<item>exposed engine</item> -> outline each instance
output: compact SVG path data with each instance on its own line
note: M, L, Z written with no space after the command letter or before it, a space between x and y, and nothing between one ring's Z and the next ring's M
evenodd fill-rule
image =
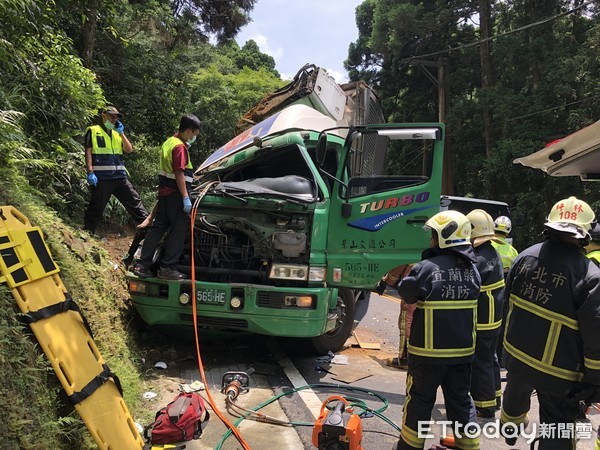
M195 243L196 259L195 263L199 279L211 281L227 282L234 279L238 282L268 283L268 275L273 263L308 264L309 232L308 227L310 223L304 215L298 214L244 210L224 217L222 210L218 215L204 214L198 216L196 220Z

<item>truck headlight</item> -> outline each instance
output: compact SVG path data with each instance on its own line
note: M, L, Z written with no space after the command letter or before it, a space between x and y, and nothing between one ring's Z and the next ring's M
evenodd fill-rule
M313 304L313 296L296 296L286 295L284 298L284 305L287 307L310 308L312 308Z
M147 290L147 285L145 282L141 282L136 280L130 280L129 285L129 291L141 294L146 294Z
M307 280L308 278L309 269L308 266L285 264L273 264L270 271L269 278L274 279L297 280Z

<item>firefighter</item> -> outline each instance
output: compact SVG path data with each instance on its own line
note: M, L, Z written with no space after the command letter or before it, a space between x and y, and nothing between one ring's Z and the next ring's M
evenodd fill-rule
M477 259L470 243L471 225L466 216L456 211L448 210L435 215L426 222L425 229L431 231L431 247L423 252L421 261L414 265L409 275L400 282L398 292L406 303L416 303L408 349L409 353L406 396L403 411L402 428L398 445L399 449L422 449L426 438L419 430L419 424L430 420L438 388L442 386L448 419L453 422L457 448L472 450L479 449L479 437L474 437L472 426L476 421L476 411L470 395L471 366L475 349L475 329L477 301L480 289L481 279L475 265Z
M399 346L398 355L394 357L390 357L386 359L386 364L391 367L402 370L406 370L408 366L408 341L410 337L410 331L413 315L416 308L416 304L409 304L401 299L400 312L398 319L399 337ZM412 264L406 264L394 268L387 272L377 285L375 290L379 295L383 294L388 286L397 286L400 280L406 276L412 268Z
M596 224L590 233L591 239L589 243L585 247L586 252L586 256L592 260L596 265L600 267L600 224Z
M587 203L573 196L555 203L550 212L544 227L545 240L523 251L514 262L507 277L506 294L510 302L504 341L505 363L508 373L502 404L501 423L507 443L514 446L517 432L527 426L531 394L535 389L539 403L540 422L547 432L540 436L539 449L573 449L575 445L573 429L575 419L580 411L580 400L595 401L600 391L600 269L582 254L582 249L588 242L595 217L593 212ZM579 397L584 391L586 399Z
M507 240L508 235L511 233L512 227L512 221L506 216L498 216L494 222L494 229L496 239L492 241L492 245L501 256L504 273L507 274L514 259L518 256L518 252Z
M475 353L471 377L471 394L479 417L490 418L495 417L496 405L500 402L501 394L500 368L496 354L503 316L504 284L503 266L501 257L492 245L492 241L495 239L493 218L485 211L481 209L475 209L466 215L472 225L471 236L471 241L478 260L477 266L482 280L477 310L477 333Z

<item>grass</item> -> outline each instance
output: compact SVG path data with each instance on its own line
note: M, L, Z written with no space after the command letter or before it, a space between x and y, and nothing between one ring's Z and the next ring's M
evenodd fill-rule
M140 350L129 324L132 314L126 302L127 294L122 272L114 270L105 251L84 232L67 224L53 211L44 205L36 191L28 187L26 180L13 172L0 168L0 205L12 205L28 217L32 225L41 227L53 258L61 269L60 276L64 285L90 322L95 342L108 365L119 377L124 390L124 398L134 419L138 414L145 415L140 409L143 383L140 376L139 358ZM0 421L1 448L38 449L80 449L97 448L75 410L63 394L59 382L28 328L16 320L19 311L9 289L4 285L0 285L0 380L0 407L4 414L4 420Z

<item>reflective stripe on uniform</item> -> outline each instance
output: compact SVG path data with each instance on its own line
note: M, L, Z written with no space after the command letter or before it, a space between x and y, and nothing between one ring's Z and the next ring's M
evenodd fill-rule
M582 373L560 368L544 363L514 347L509 342L505 340L504 345L505 350L514 357L523 363L535 369L552 376L570 381L581 381L583 377Z
M511 416L507 414L506 413L502 407L500 418L500 423L502 424L511 423L517 425L528 422L528 416L527 412L526 412L519 416Z
M585 357L584 358L584 364L586 368L593 370L600 370L600 360L596 360Z
M163 176L167 178L175 180L176 178L174 173L169 173L161 169L158 173L159 176ZM186 182L189 183L193 182L193 177L187 176L186 176L184 172L184 177Z
M514 357L523 363L539 371L552 376L570 381L581 381L584 375L579 372L558 367L553 365L555 354L557 349L562 327L565 326L574 330L578 330L578 322L571 318L555 312L546 309L532 303L528 302L513 294L510 297L509 321L515 307L520 308L550 322L550 326L541 360L531 356L510 344L506 339L504 343L505 350ZM590 360L592 366L595 360Z
M496 405L496 398L492 399L494 400L489 400L483 401L473 400L474 403L476 407L483 408L495 407Z
M409 344L408 347L410 353L420 356L433 357L460 357L469 356L473 354L475 347L475 330L476 314L474 314L473 346L462 348L434 348L433 328L434 322L434 312L437 310L454 310L469 309L476 310L478 300L431 301L431 300L417 302L417 308L424 310L424 328L425 332L424 341L424 347L420 347Z
M407 413L408 406L411 400L410 394L413 383L413 378L410 372L407 376L406 398L403 407L403 413L401 433L400 433L403 440L409 445L413 447L419 448L423 447L425 442L425 438L419 438L417 432L408 427L406 423Z
M473 438L467 437L463 434L460 438L455 436L455 441L458 448L465 450L480 450L480 440L479 435Z
M123 165L93 165L92 167L94 171L110 171L121 170L125 170L125 166Z
M477 330L492 330L496 329L500 327L502 323L502 318L494 323L495 312L495 302L494 297L492 291L499 289L505 286L504 278L494 283L487 285L482 285L480 291L486 293L488 302L488 319L486 323L477 323Z
M530 302L528 302L511 293L510 297L511 303L511 307L514 305L537 316L552 322L556 322L577 331L579 329L577 320L571 318L566 316L546 309Z

